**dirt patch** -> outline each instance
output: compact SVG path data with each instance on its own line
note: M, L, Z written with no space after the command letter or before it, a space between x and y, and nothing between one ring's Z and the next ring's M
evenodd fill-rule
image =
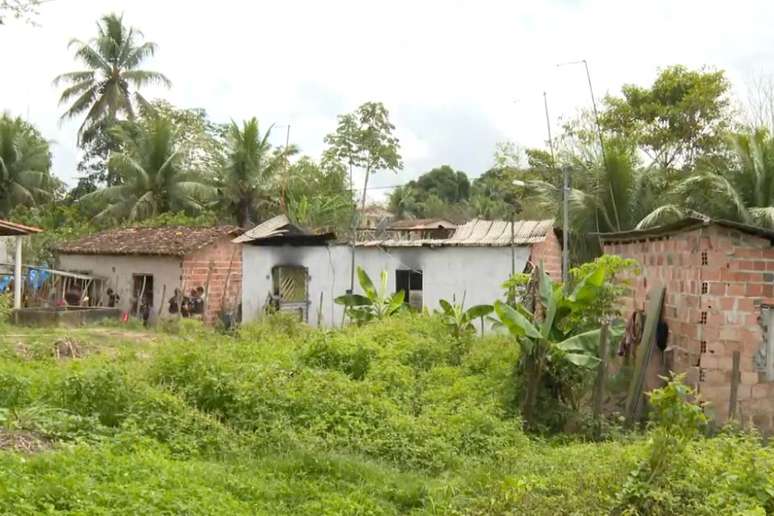
M11 431L0 428L0 450L5 450L26 453L36 453L52 448L52 443L40 435L34 432L24 431Z

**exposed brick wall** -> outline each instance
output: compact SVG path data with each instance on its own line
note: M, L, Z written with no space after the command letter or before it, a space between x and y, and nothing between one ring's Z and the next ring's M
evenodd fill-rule
M666 374L666 369L688 373L687 378L711 405L709 411L717 422L724 423L728 417L733 351L740 351L741 381L738 392L738 411L744 423L752 423L766 431L774 430L774 382L767 382L754 357L764 345L764 334L759 320L762 305L774 304L774 249L768 240L724 227L713 225L670 235L625 242L605 242L604 253L637 259L642 269L641 274L633 279L632 295L624 300L627 315L634 309L645 309L647 290L659 281L666 287L664 317L670 330L666 356L657 350L649 366L646 386L651 389L659 385L658 374Z
M211 324L216 321L224 306L230 308L239 303L241 297L242 275L242 254L240 245L232 243L229 238L224 238L216 243L193 253L185 257L182 264L183 292L187 292L202 285L207 291L206 311L204 318L206 323ZM208 275L209 283L207 287Z
M534 244L531 251L530 261L536 265L542 262L545 270L551 278L557 281L561 281L562 271L562 250L561 243L556 235L553 231L549 231L544 241Z

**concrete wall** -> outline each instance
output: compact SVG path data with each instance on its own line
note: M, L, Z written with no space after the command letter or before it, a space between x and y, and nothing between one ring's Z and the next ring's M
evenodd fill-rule
M738 410L744 423L750 423L768 431L774 430L774 382L768 380L761 364L761 356L765 348L765 336L761 321L761 308L774 303L774 248L768 240L719 226L712 226L679 233L625 242L607 242L604 246L605 253L637 259L643 272L633 280L631 295L624 300L627 315L634 309L644 310L647 292L657 281L667 287L663 314L670 330L666 356L657 350L649 367L648 388L658 387L657 373L664 374L668 370L688 373L688 379L711 404L709 411L719 423L728 418L733 351L739 351L741 356L741 382L738 392Z
M501 284L509 277L511 270L511 248L485 247L396 248L388 249L359 247L356 252L356 264L364 268L375 283L382 270L388 271L390 293L395 291L395 270L400 269L422 270L423 276L423 305L432 310L438 308L440 299L451 300L454 295L459 302L465 293L465 306L492 302L503 295ZM272 288L271 277L272 267L280 265L307 266L309 274L309 324L316 324L322 295L322 324L328 326L341 325L343 308L333 303L334 298L345 293L350 285L350 248L342 245L321 246L252 246L248 244L243 247L243 321L251 321L258 317ZM523 271L530 255L530 247L516 247L516 272ZM356 293L362 293L356 279Z
M182 259L177 257L157 256L70 255L64 254L58 257L59 268L65 270L100 276L107 278L104 289L111 288L121 296L119 307L125 312L131 309L133 290L133 274L149 274L154 276L154 289L153 293L154 307L154 314L158 312L159 303L164 303L162 315L167 313L167 300L173 295L174 289L181 287L182 275ZM165 299L161 299L165 284L166 286Z

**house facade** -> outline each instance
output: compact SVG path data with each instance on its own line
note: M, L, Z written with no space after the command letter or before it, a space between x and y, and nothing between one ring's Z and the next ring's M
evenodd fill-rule
M123 228L104 231L62 245L57 249L59 268L105 278L100 285L100 291L92 293L92 297L104 305L108 302L106 291L110 289L119 296L116 306L128 314L137 311L137 300L143 298L149 301L153 317L169 317L169 302L178 288L184 294L201 287L206 295L203 318L208 323L213 323L224 310L235 311L241 294L242 258L241 247L231 241L240 232L233 226L198 228L176 226L152 228Z
M754 425L766 431L774 430L774 245L774 232L760 228L726 221L715 221L693 218L658 228L601 235L604 252L638 260L642 273L632 279L632 291L625 301L627 314L644 309L649 290L658 284L666 287L662 318L668 325L667 348L663 351L656 349L649 365L646 390L660 386L659 376L671 371L687 374L687 379L710 404L708 410L717 422L724 423L729 417L730 408L735 401L736 415L743 423ZM739 352L739 373L734 401L732 393L733 352Z
M532 263L543 262L549 273L558 279L561 275L561 246L554 232L552 220L515 222L512 246L510 222L475 220L456 229L453 235L448 239L396 240L374 240L357 242L354 247L354 267L362 267L376 283L382 271L387 271L389 293L403 290L408 304L417 309L437 309L441 299L464 301L466 306L490 302L502 296L502 283L515 271L522 272ZM244 321L256 320L272 303L282 309L297 311L301 318L314 325L331 326L341 325L344 317L343 307L334 302L335 298L347 292L351 287L353 245L335 242L333 236L305 235L286 221L273 219L237 239L243 246L244 270L242 304ZM363 292L355 279L355 293Z

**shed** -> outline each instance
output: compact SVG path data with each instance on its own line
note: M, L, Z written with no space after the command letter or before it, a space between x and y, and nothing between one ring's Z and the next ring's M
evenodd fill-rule
M223 310L236 310L241 292L242 259L240 247L231 240L242 232L237 227L224 225L212 227L188 227L180 226L120 228L103 231L60 245L57 250L60 269L106 277L103 288L113 290L119 297L117 306L126 312L136 312L138 300L144 297L151 307L154 314L169 315L168 302L178 288L183 294L202 286L206 294L204 320L212 323ZM102 292L96 298L106 298Z
M14 238L14 308L17 309L21 308L22 300L22 270L23 258L22 254L23 242L23 237L42 232L42 229L24 225L0 219L0 237L5 237L0 239L0 258L6 259L10 253L8 247L9 237Z
M490 302L502 296L502 284L513 271L522 272L532 263L543 262L551 275L557 278L561 276L561 247L553 229L553 220L514 222L512 240L511 223L506 221L475 220L457 228L451 237L440 239L385 239L356 242L354 248L355 266L361 266L375 282L383 270L389 274L389 292L403 290L407 301L415 308L437 309L440 299L465 299L466 306ZM335 326L343 321L343 308L332 301L351 288L353 246L345 242L336 242L332 235L313 235L289 224L286 219L272 219L236 240L243 243L244 283L242 298L244 321L255 320L269 304L298 311L302 318L313 324ZM284 225L285 236L275 234ZM361 292L356 281L355 292Z
M659 375L669 370L687 373L688 380L710 404L709 411L719 424L730 418L733 353L739 351L740 358L736 410L739 419L768 431L774 430L774 245L774 230L729 221L692 217L660 227L599 235L606 253L636 259L641 267L641 274L634 278L631 293L625 300L628 313L644 309L647 290L658 283L666 287L663 317L669 328L666 351L657 350L651 361L646 389L660 385Z

